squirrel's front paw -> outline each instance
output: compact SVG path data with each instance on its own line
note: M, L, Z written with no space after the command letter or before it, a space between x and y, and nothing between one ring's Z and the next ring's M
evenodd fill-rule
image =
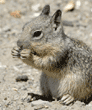
M14 59L15 58L19 58L20 56L20 48L18 47L14 47L11 52L11 53Z
M31 50L29 49L23 49L20 53L20 58L23 59L27 59L31 57Z

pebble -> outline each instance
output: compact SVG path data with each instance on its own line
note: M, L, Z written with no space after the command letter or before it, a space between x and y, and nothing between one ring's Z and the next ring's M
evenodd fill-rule
M0 61L0 69L4 69L8 66L4 65L3 65Z
M42 105L41 105L34 107L34 110L40 110L44 108L46 109L50 107Z
M81 1L79 0L77 0L76 3L76 9L79 9L81 5Z
M32 5L32 10L36 11L40 11L38 10L42 7L41 6L40 4L35 4L37 5Z
M80 101L77 101L73 104L76 105L81 106L79 107L85 106L85 103Z
M21 90L27 90L27 88L25 87L21 87Z
M34 12L33 17L36 17L40 15L40 13L35 13Z
M92 108L92 101L87 105L85 106L88 107Z
M16 88L11 88L15 91L18 91L18 89Z
M4 0L0 0L0 4L3 4L7 1Z
M7 100L7 97L5 97L4 100Z
M64 9L64 13L65 12L69 11L74 10L75 6L75 5L74 1L70 1L64 8L63 11Z
M50 103L47 101L38 100L36 101L31 102L31 106L33 107L34 106L43 105L47 104L45 105L50 106Z
M11 31L11 29L8 25L4 27L3 27L2 31L6 32Z
M92 101L88 104L92 105Z
M24 75L20 76L19 75L16 79L16 82L23 81L27 82L26 81L28 80L28 76Z

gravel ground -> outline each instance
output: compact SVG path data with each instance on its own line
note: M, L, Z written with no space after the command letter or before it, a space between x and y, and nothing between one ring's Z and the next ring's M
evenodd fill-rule
M28 103L27 100L28 98L27 93L29 92L33 92L38 94L42 93L41 92L39 88L39 84L40 72L37 70L24 64L19 60L17 59L13 59L11 55L11 50L16 44L17 39L20 37L22 30L23 25L27 22L32 18L38 15L41 11L45 4L50 4L51 8L51 14L52 14L57 10L55 9L59 9L63 10L64 8L69 1L70 0L34 0L7 0L0 0L0 110L92 110L92 101L88 104L84 105L86 104L83 102L77 101L72 105L66 106L62 105L57 101L49 102L40 100ZM75 4L75 8L73 11L65 12L63 11L63 18L61 19L73 22L75 25L72 27L68 26L64 26L65 33L69 36L72 37L79 39L83 41L91 48L92 48L92 0L74 0ZM27 75L29 79L25 82L26 81L19 81L21 82L16 81L16 78L22 75ZM17 11L17 15L14 14L15 11ZM2 4L1 1L6 2Z

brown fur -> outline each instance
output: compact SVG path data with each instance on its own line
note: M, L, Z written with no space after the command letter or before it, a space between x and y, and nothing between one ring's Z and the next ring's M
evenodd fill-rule
M13 56L17 56L25 63L29 65L42 71L41 79L40 79L42 94L47 97L51 96L57 98L61 98L61 100L64 95L70 95L70 99L73 101L74 100L84 100L91 96L92 94L92 51L86 44L81 41L74 39L70 38L64 34L63 28L61 20L61 11L57 10L55 14L51 17L47 14L49 14L49 6L45 6L43 10L41 15L38 17L34 19L26 25L23 31L22 38L17 42L18 48L20 47L19 51L15 49L12 50L12 54ZM67 104L72 102L68 102L66 101Z

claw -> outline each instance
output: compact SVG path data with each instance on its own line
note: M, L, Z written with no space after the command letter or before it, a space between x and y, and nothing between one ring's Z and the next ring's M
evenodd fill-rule
M60 104L68 105L73 102L74 102L74 98L68 94L66 95L64 95L60 101L59 100Z
M74 101L74 99L70 99L70 100L66 102L66 105L68 105Z
M62 101L67 100L65 99L69 98L69 97L68 93L67 95L64 95L61 100Z
M14 47L11 52L11 53L14 59L15 58L19 58L20 56L21 47Z
M11 53L14 59L15 58L19 58L20 56L20 51L19 47L14 47L11 52Z

